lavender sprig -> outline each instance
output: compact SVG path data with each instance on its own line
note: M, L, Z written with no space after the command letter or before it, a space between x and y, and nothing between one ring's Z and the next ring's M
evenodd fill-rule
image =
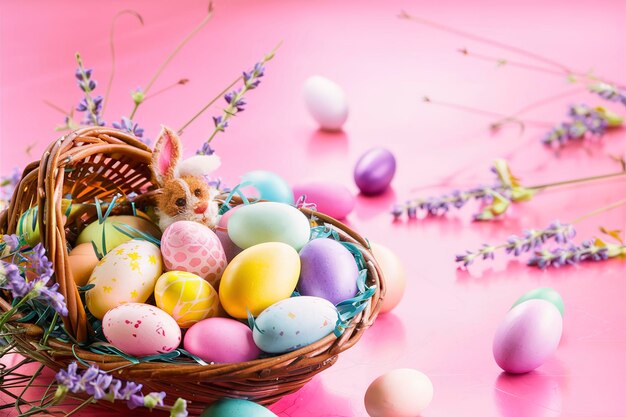
M167 395L163 392L152 392L146 395L141 392L143 386L130 381L122 381L103 371L94 365L83 371L79 371L76 362L72 362L67 368L58 372L55 377L58 386L54 399L55 403L61 402L69 392L74 394L85 393L89 395L96 401L104 399L111 402L118 401L124 401L129 409L144 407L151 410L158 407L170 411L170 417L187 417L187 402L179 397L171 407L164 406L164 400Z
M589 91L593 92L601 97L606 100L614 102L620 102L626 106L626 90L618 87L609 83L599 82L588 86Z
M546 145L560 147L572 141L593 137L600 137L605 134L607 128L620 125L623 121L623 118L600 107L592 108L584 104L571 105L568 114L572 121L561 123L546 134L542 141Z
M572 265L580 263L582 261L602 261L610 258L610 246L597 244L592 240L587 240L582 242L579 246L573 244L566 247L559 247L548 250L543 250L535 252L534 256L528 260L528 265L544 269L550 266L558 267L566 265Z
M491 245L485 244L477 251L468 251L464 254L455 256L455 261L461 263L466 267L470 265L477 259L494 259L496 250L505 249L506 253L517 257L523 254L542 247L548 240L553 240L560 244L565 244L575 237L576 232L572 224L563 224L556 220L544 229L531 229L524 231L522 236L512 235L507 239L507 242L499 245Z
M132 134L145 144L149 146L151 145L151 139L147 138L144 138L144 129L139 126L138 123L134 122L127 117L122 117L120 122L113 122L112 125L114 128L122 130Z
M80 88L84 93L85 97L81 100L76 108L77 111L86 113L82 123L87 125L104 126L105 124L101 117L103 97L101 96L92 97L92 91L96 88L97 84L91 77L93 70L84 68L80 54L76 54L76 59L78 66L75 74Z

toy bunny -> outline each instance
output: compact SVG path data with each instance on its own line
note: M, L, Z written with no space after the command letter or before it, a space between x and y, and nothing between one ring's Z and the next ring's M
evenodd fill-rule
M213 229L217 223L218 211L218 205L215 199L218 193L217 189L208 185L204 177L218 168L221 162L217 155L196 155L181 162L182 150L181 141L175 133L164 125L156 142L152 157L151 169L153 176L153 183L161 189L157 197L157 206L159 217L159 227L163 230L176 221L186 220L201 223Z

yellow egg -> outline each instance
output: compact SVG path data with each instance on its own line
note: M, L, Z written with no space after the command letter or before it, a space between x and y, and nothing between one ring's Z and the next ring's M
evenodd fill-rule
M406 283L405 271L398 256L388 248L379 244L371 243L371 247L374 257L378 263L383 274L386 286L386 293L381 305L380 313L385 313L390 311L398 305L404 294Z
M82 286L86 285L94 269L99 261L91 243L84 243L76 246L69 254L68 261L74 280L78 286Z
M139 231L150 235L158 239L161 237L161 231L156 225L141 217L129 215L121 216L110 216L102 223L96 221L88 225L80 234L77 240L77 244L94 242L100 253L108 253L119 245L132 239L131 237L117 229L116 226L140 238L140 235L135 233L132 229L127 229L122 225L127 225ZM105 235L106 246L106 251L102 250L103 232Z
M219 289L220 302L228 314L235 318L246 319L248 310L255 316L274 303L291 296L296 286L300 272L300 260L298 254L294 248L287 244L278 242L268 242L252 246L239 253L229 264L223 274Z
M17 225L17 234L23 236L30 246L34 246L41 241L37 219L38 215L38 206L34 206L23 213ZM61 210L64 215L68 215L74 212L80 208L83 204L73 204L71 200L67 199L62 199L61 206Z
M143 303L152 295L157 279L162 273L162 261L159 248L152 243L142 240L130 240L120 245L111 251L97 264L90 277L88 284L96 285L86 292L86 303L89 310L95 317L102 319L106 312L122 304L129 303Z
M197 322L206 318L218 315L219 298L215 289L205 280L199 276L189 272L181 271L171 271L164 274L157 280L154 293L157 306L172 316L181 328L188 328Z

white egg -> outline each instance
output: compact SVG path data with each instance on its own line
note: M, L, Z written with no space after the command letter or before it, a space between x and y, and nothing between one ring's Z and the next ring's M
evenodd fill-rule
M348 105L345 93L339 85L332 81L324 77L316 75L308 78L304 84L304 99L308 110L312 116L319 124L322 129L334 131L341 129L348 116Z

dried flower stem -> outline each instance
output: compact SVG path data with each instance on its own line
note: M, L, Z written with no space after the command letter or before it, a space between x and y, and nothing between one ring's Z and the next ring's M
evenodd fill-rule
M172 60L189 41L210 21L213 16L213 6L212 2L209 2L208 13L198 26L195 27L175 48L166 59L159 67L154 75L143 90L144 95L148 93L148 92L167 66ZM133 119L142 101L136 102L133 109L128 119Z
M182 126L177 131L178 135L182 135L183 131L200 116L225 94L236 84L243 78L240 76L233 81L208 103L188 121Z
M626 205L626 199L621 199L611 204L599 208L587 213L576 218L569 223L575 224L583 221L587 219L595 216L609 211L616 208Z
M524 187L533 190L540 191L545 189L563 186L567 185L580 184L602 180L607 179L616 178L626 176L626 172L620 171L620 172L595 176L574 179L547 183L528 187Z
M111 23L109 40L111 55L111 72L105 94L104 96L102 113L104 114L107 105L115 74L116 68L116 62L115 47L114 36L117 19L121 16L125 14L129 14L136 17L140 24L143 26L144 22L142 17L139 13L135 11L130 9L126 9L119 12L115 15Z
M180 85L184 85L188 83L190 79L182 78L176 82L159 90L153 93L148 96L145 96L144 101L155 97L163 93Z

